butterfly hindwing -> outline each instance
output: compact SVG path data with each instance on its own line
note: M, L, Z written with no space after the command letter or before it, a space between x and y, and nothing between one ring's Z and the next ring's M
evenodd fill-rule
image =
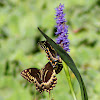
M55 66L57 67L54 67L56 74L57 74L62 70L63 66L61 63L59 63Z

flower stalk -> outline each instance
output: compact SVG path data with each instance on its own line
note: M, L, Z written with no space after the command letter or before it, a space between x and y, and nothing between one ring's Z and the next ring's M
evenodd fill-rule
M58 37L56 40L56 43L60 45L66 52L70 52L69 46L70 42L68 38L68 26L66 25L66 21L67 22L65 18L64 19L65 14L63 13L64 5L63 5L60 3L59 7L55 8L56 12L55 16L57 17L55 18L57 25L55 27L57 28L57 32L54 33L59 36ZM72 95L74 100L76 100L76 98L73 88L71 81L71 78L69 72L68 66L63 62L63 65L64 69L68 82Z

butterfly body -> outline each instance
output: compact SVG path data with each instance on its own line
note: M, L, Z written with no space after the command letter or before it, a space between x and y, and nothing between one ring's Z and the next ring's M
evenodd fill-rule
M53 89L53 87L55 87L56 82L57 84L57 79L55 75L55 69L54 71L53 67L49 61L45 66L45 67L40 70L36 68L32 68L26 69L21 72L21 76L27 80L31 83L35 83L36 89L37 90L41 93L46 90L47 92L51 92L49 91Z

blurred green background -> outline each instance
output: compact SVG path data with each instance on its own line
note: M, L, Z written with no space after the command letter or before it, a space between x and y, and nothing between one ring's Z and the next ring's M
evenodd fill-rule
M54 40L56 39L56 36L54 35L56 22L54 21L55 8L61 3L65 5L64 13L66 13L67 25L69 25L68 31L69 29L70 49L71 49L70 54L83 78L88 93L89 99L90 100L100 100L100 0L60 0L46 0L0 0L0 100L48 100L49 96L50 95L46 92L43 93L43 96L36 91L35 88L34 84L32 84L28 83L25 79L20 76L20 72L25 69L28 68L32 67L39 68L39 69L45 66L45 65L48 61L45 52L40 50L39 46L37 44L38 41L44 40L43 36L40 33L37 29L37 27L39 27L49 36ZM56 75L58 80L58 83L51 93L51 98L55 100L73 100L67 80L65 76L64 70L62 70L60 74ZM77 97L77 100L81 100L81 94L79 85L75 77L71 71L70 72L71 78L74 90Z

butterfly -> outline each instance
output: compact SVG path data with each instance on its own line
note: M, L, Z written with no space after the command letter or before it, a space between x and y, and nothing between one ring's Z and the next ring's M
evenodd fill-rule
M41 93L44 91L46 91L50 93L50 90L54 89L52 88L56 86L54 85L57 84L57 79L55 75L56 74L54 69L53 68L53 67L49 61L45 66L45 67L41 69L33 68L26 69L21 72L21 76L27 80L31 83L34 83L36 87L36 91L37 90Z
M61 71L63 67L61 59L58 55L56 51L54 49L47 41L42 41L38 42L38 43L43 50L45 50L45 51L47 55L45 55L49 58L48 59L54 68L57 75L60 71Z

